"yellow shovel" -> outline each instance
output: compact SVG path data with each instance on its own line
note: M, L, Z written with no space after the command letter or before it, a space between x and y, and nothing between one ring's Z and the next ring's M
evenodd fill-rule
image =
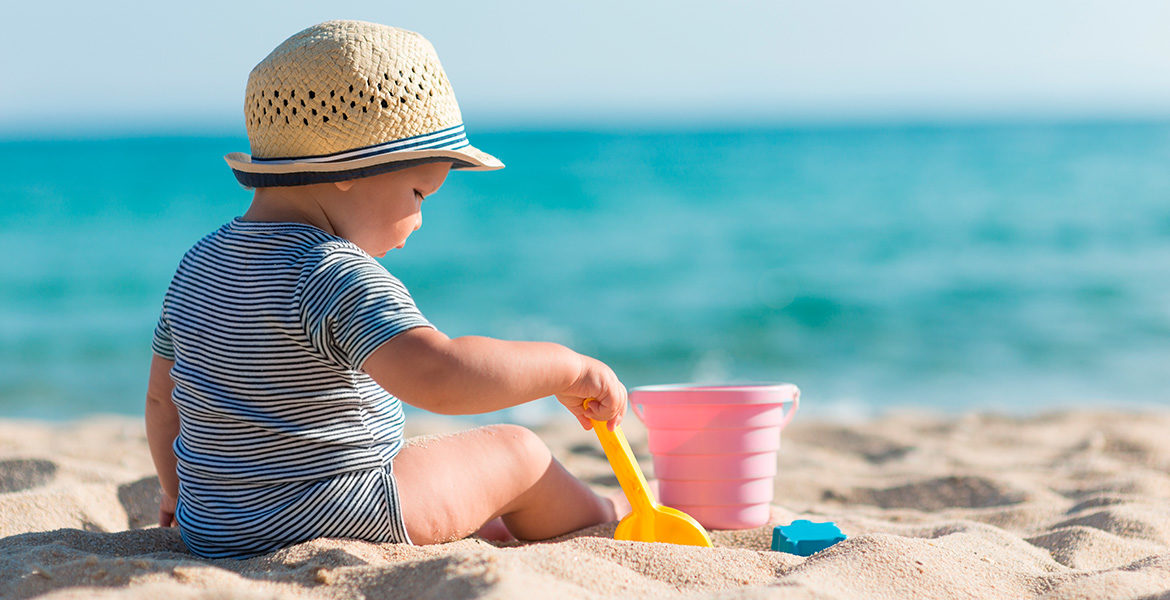
M690 516L676 509L659 505L650 495L646 482L623 433L619 425L612 432L607 429L607 422L592 420L593 428L624 493L632 507L633 511L619 522L613 538L620 540L671 543L675 544L712 547L712 543L701 525ZM593 399L586 399L585 406Z

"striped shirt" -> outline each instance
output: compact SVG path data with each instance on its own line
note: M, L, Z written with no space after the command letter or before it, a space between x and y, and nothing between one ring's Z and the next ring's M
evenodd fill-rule
M402 284L355 244L306 224L233 221L198 242L183 258L166 294L152 346L155 354L173 361L174 401L180 417L180 433L174 444L180 488L177 517L185 542L198 555L243 557L323 535L406 542L390 467L403 442L403 405L361 370L366 358L394 335L415 327L430 326Z

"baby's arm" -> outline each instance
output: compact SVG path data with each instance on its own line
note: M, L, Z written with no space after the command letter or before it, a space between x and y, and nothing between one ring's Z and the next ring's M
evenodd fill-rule
M405 526L414 543L444 542L469 535L499 516L512 534L519 539L544 539L620 517L613 501L600 497L557 462L544 442L532 431L512 425L500 425L409 442L393 461ZM363 367L380 385L410 404L442 414L468 414L492 411L554 394L589 429L591 418L617 426L626 407L626 390L607 365L557 344L504 341L480 337L449 338L436 330L417 327L392 338L368 358ZM596 398L586 414L583 406L585 398Z
M179 421L177 411L172 400L174 384L169 373L175 362L154 355L151 362L145 409L146 431L151 455L159 478L163 496L160 507L159 526L170 527L174 521L174 513L179 484L176 472L176 459L172 446L179 432Z
M611 428L620 423L627 403L626 390L612 370L601 362L554 343L505 341L473 336L451 339L433 328L415 328L396 336L372 353L363 366L364 370L383 387L409 404L440 414L477 414L506 408L554 394L578 419L585 428L590 428L589 418L608 422ZM585 398L595 398L587 412L583 406Z

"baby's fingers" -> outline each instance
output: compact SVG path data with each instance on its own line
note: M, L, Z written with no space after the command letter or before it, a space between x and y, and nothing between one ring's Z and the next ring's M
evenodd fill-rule
M592 430L592 422L585 413L585 408L584 401L579 398L558 395L557 399L574 416L585 430Z
M621 411L616 410L615 403L612 398L607 398L600 400L592 398L586 399L585 409L585 413L588 418L597 421L603 421L607 422L607 427L611 432L621 421Z

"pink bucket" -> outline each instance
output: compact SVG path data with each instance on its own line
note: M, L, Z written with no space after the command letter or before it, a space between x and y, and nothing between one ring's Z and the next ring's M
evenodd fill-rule
M714 529L743 529L761 526L769 521L781 431L793 417L799 405L799 389L791 384L712 386L669 385L637 387L630 391L630 405L648 429L648 440L662 504L688 513L706 527Z

